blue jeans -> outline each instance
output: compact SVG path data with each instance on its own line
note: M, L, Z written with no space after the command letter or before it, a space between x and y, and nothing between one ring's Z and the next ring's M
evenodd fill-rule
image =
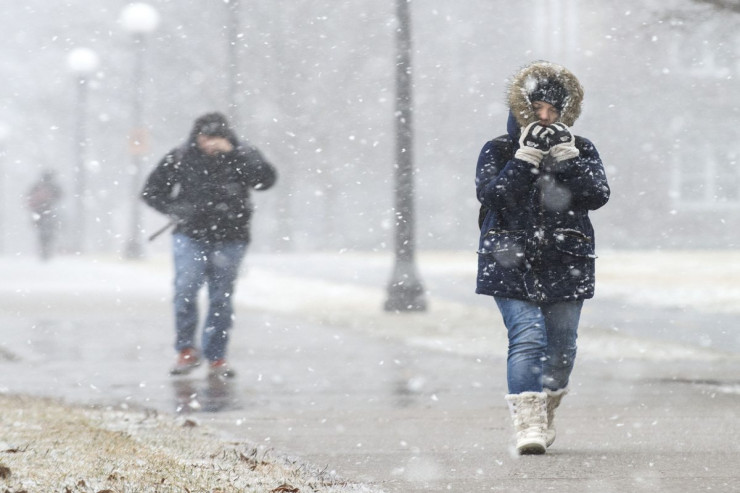
M557 390L567 387L573 367L577 348L576 344L577 332L583 301L560 302L540 304L509 298L494 297L501 313L508 332L507 380L509 393L516 394L529 391L542 392L543 388Z
M233 319L233 293L240 265L246 251L247 243L243 241L215 242L194 239L182 234L174 234L173 239L173 247L175 274L174 287L175 291L174 300L176 335L175 349L179 351L189 347L195 348L195 333L199 318L198 303L198 294L203 284L208 283L208 310L203 329L202 342L203 356L211 362L224 358Z

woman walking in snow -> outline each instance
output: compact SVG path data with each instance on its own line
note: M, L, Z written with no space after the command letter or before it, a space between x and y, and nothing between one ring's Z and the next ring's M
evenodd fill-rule
M541 61L526 66L514 76L508 90L509 119L506 134L487 142L480 153L476 173L477 196L481 204L481 228L476 293L494 296L508 333L509 344L507 362L508 403L516 432L516 446L519 454L542 454L555 439L554 412L566 393L576 354L577 330L583 301L594 296L594 232L587 212L601 208L608 200L610 191L599 154L590 140L572 134L570 128L581 113L583 90L577 78L563 66Z

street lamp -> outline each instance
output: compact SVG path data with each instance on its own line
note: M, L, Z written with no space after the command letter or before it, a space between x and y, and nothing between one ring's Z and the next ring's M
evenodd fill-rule
M97 69L99 62L97 54L92 49L80 47L73 50L67 55L67 65L70 72L75 76L76 84L76 102L74 143L75 165L74 173L76 206L76 229L74 233L75 249L79 254L85 251L86 223L85 196L86 190L86 166L85 161L87 144L85 118L86 112L89 76Z
M135 54L133 80L132 127L129 136L129 146L132 162L130 235L125 251L125 257L132 259L142 258L143 253L141 226L141 206L139 198L143 155L147 152L146 131L142 124L143 90L143 76L145 45L145 35L154 31L159 23L159 15L153 7L145 3L131 3L124 8L120 17L120 23L124 30L132 34L134 39Z
M227 38L228 48L227 52L228 56L228 89L229 119L233 128L238 128L239 124L239 113L240 99L238 95L241 82L241 74L239 60L239 56L240 30L241 26L240 17L240 5L239 0L226 0L228 11L228 34Z
M411 311L425 311L427 307L423 287L419 279L415 264L414 218L413 147L411 58L411 21L409 4L410 0L396 0L397 13L396 58L396 153L395 176L395 262L392 277L388 286L388 297L384 306L386 311L406 312Z

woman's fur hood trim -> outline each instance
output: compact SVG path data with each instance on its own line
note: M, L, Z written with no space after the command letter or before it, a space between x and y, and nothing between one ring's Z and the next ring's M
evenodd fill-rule
M574 74L564 67L550 62L542 61L536 61L520 70L513 78L508 89L508 101L509 107L521 129L537 120L534 114L529 96L537 86L538 81L554 80L561 84L567 93L560 120L568 126L572 126L580 115L584 94L582 86Z

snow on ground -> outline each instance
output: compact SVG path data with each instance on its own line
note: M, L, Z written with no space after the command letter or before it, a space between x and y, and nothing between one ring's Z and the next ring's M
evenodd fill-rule
M388 314L381 309L386 293L385 286L391 271L390 255L354 252L340 255L324 254L299 254L312 273L320 271L333 280L336 270L346 270L353 279L362 278L362 269L357 265L364 265L365 277L375 278L375 285L330 281L300 273L290 276L255 267L249 270L242 292L236 298L250 307L305 314L316 321L367 331L387 337L405 338L408 343L463 354L488 354L505 355L506 337L498 312L488 298L474 294L476 258L471 252L421 252L418 263L424 281L436 281L438 296L429 296L429 311L422 314ZM702 311L740 311L740 290L734 288L732 278L740 268L740 252L641 252L605 252L597 262L597 296L619 300L629 304L687 308ZM693 346L628 336L603 327L580 331L579 357L607 359L636 358L656 360L677 359L713 359L720 356L712 351ZM453 301L443 297L440 279L445 283L461 285L468 298ZM253 264L261 265L258 258Z
M639 303L664 307L686 307L705 312L740 313L740 251L733 250L707 251L688 250L684 251L649 251L605 252L597 261L597 288L599 296L620 298L629 303Z
M507 339L494 304L483 304L474 293L475 255L468 252L421 252L417 263L425 279L435 279L438 284L460 284L465 294L470 288L470 301L458 298L454 301L433 290L428 298L430 310L423 313L392 314L382 310L392 263L391 254L366 252L261 254L249 256L235 297L242 309L290 314L314 322L368 332L379 336L403 338L409 343L464 354L486 353L503 354ZM740 277L740 251L609 251L602 254L597 263L597 296L618 299L628 303L667 307L679 306L703 311L740 312L740 289L734 281ZM141 261L120 261L113 258L57 258L47 264L30 257L0 257L3 275L0 281L0 295L12 298L19 313L39 309L38 302L64 304L63 299L74 299L77 305L87 303L98 308L103 304L136 300L138 306L168 303L171 296L171 265L168 257L157 256ZM705 349L626 336L609 330L596 328L580 335L579 349L581 357L670 359L675 358L714 358L716 354Z

